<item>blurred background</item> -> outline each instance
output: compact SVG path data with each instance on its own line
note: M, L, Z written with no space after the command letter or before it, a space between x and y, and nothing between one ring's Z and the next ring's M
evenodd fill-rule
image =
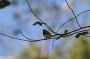
M60 38L60 39L55 41L53 49L52 48L53 43L52 45L53 40L49 40L31 43L32 42L28 42L12 39L7 37L0 34L0 59L90 59L90 37L80 36L77 40L74 35L66 38ZM44 26L37 26L39 25L33 26L33 24L37 21L39 21L32 13L29 9L29 8L25 0L9 0L11 3L12 4L4 8L0 9L0 33L3 33L11 36L14 37L25 39L21 34L20 31L20 27L25 36L29 38L34 40L39 39L40 39L44 38L42 32L43 29L48 29ZM65 24L62 28L58 29L62 24L73 17L74 17L72 13L68 7L65 1L66 0L28 0L30 4L32 9L36 15L42 19L42 21L43 21L49 25L55 32L58 30L59 29L59 31L57 32L60 33L64 33L64 29L65 31L66 29L70 31L74 30L79 28L75 20L75 19ZM89 4L90 6L90 0L67 0L71 8L72 8L76 15L77 15L82 12L90 9ZM79 24L83 27L83 26L87 26L90 25L90 16L89 18L90 12L86 12L77 17L78 19ZM21 26L18 25L21 24Z

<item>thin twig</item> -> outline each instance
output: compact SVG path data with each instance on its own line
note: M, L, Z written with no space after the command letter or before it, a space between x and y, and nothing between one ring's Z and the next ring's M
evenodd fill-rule
M42 19L37 16L33 11L28 1L29 0L26 0L27 3L29 8L32 13L38 20L42 22L42 24L43 22L45 26L51 31L55 34L56 34L56 31L55 33L49 25L42 21Z
M2 35L10 38L13 39L24 41L28 41L29 40L25 40L20 38L13 37L2 33L0 33L0 35Z
M74 16L79 27L81 27L79 24L79 23L75 14L72 8L70 7L68 2L67 1L67 0L64 1L66 2L69 9L70 9ZM63 25L60 27L59 28L56 32L60 31L59 30ZM63 23L66 24L66 23L67 22Z
M73 10L69 5L68 1L66 0L65 0L67 4L67 5L72 12L74 16L79 27L81 27L79 23L75 14Z
M78 16L73 17L65 22L66 23L62 24L56 32L58 32L60 29L61 28L67 23L77 17L86 12L90 11L90 10L86 10L82 12L77 15Z
M90 28L90 26L84 26L86 27L82 27L78 29L76 29L67 33L67 34L58 34L52 37L54 37L59 35L59 38L57 39L61 39L60 38L65 36L66 35L70 34L71 35L81 32L85 31L89 31L90 29L88 29L86 28ZM10 38L13 39L24 41L31 42L37 42L50 39L50 38L46 39L46 38L38 40L26 40L20 38L16 38L8 35L6 34L0 33L0 35L2 35ZM76 16L72 18L64 23L65 24L71 20L77 17L85 12L86 12L90 11L90 10L85 10L87 11L84 11L80 13ZM30 39L28 38L24 35L27 39ZM22 36L23 34L21 30ZM83 30L85 29L87 29L87 30ZM52 39L53 38L51 38L51 39Z
M59 34L52 37L58 36L56 39L58 38L59 40L62 36L63 37L69 34L70 35L71 35L81 32L78 30L86 31L81 29L83 29L89 28L90 28L90 26L87 26L80 28L67 33L68 34ZM2 33L0 33L1 35L14 39L23 41L32 42L37 42L45 40L52 39L52 38L45 39L47 38L36 40L26 40L18 38L13 37ZM90 29L86 29L88 30Z
M70 35L70 36L79 32L81 31L79 30L84 31L84 29L90 28L90 26L84 26L86 27L82 27L78 29L71 31L66 34L58 34L59 36L55 39L57 40L62 37L67 36L65 35Z
M66 34L57 34L60 36L55 39L60 39L60 38L65 36L69 34L70 36L74 34L85 31L88 31L88 29L87 30L79 31L78 30L86 29L86 28L90 28L90 26L85 26L87 27L83 27L72 31ZM45 40L48 40L46 39L43 39L39 40L32 40L28 42L37 42ZM78 31L79 32L77 32L77 31Z
M90 29L86 29L88 30L79 31L79 32L70 33L69 35L71 36L71 35L83 32L87 32L90 31ZM86 36L86 35L85 34L85 36Z
M81 30L81 31L87 28L90 28L90 26L84 26L86 27L82 27L78 29L74 30L70 32L69 33L77 32L77 31ZM68 34L68 33L67 33L67 34Z
M21 29L20 28L20 32L23 37L29 40L32 40L30 38L26 37L23 33Z
M26 40L19 38L14 37L7 35L3 33L0 33L0 35L2 35L10 38L13 39L24 41L29 42L37 42L45 40L49 40L45 38L44 39L36 40L31 40L33 39L27 40ZM49 39L50 39L50 38L49 37Z

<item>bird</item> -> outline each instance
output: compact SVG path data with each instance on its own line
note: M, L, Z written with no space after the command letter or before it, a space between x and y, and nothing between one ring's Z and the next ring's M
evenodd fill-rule
M48 31L45 29L43 29L43 36L46 38L50 38L52 36L49 31Z

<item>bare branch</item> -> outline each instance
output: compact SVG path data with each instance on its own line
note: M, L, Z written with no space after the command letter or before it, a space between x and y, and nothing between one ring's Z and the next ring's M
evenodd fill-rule
M90 31L90 26L84 26L86 27L82 27L80 28L67 33L67 34L66 33L62 34L58 34L54 35L53 36L53 37L41 39L37 40L26 40L18 38L13 37L5 34L1 33L0 34L7 37L18 40L30 42L37 42L45 40L53 39L54 36L55 37L57 37L56 40L62 38L60 37L65 37L66 35L71 35L70 36L80 32L87 31ZM85 30L84 31L84 29L85 29ZM87 29L88 30L86 30L86 29ZM80 30L81 30L82 31L80 31Z
M10 38L13 39L24 41L28 41L29 40L20 39L22 38L17 38L7 35L3 33L0 33L0 35L2 35Z
M21 29L20 28L20 32L23 37L29 40L32 40L30 38L26 37L23 33Z
M76 20L79 27L81 27L79 23L75 14L72 8L70 7L68 2L66 1L68 0L65 0L67 4L67 5L72 12Z
M80 32L87 31L90 31L90 26L81 27L78 29L76 29L72 31L66 33L60 34L56 34L57 33L52 31L54 30L50 29L52 28L47 26L49 25L45 23L44 25L50 30L54 33L55 33L54 35L49 38L46 38L37 40L33 40L28 38L23 34L21 30L20 31L23 37L27 39L27 40L22 39L14 37L1 33L0 34L1 35L14 39L23 41L32 42L37 42L45 40L53 39L56 38L56 40L61 38L62 37L66 37L64 36L70 35L70 36ZM74 15L75 17L72 18L65 22L59 29L63 26L68 22L74 19L75 18L76 18L82 14L86 12L90 11L90 10L86 10L80 13L76 16L76 15ZM36 17L43 23L44 23L33 11L30 6L28 1L26 0L31 11L35 16ZM87 29L88 30L86 30L86 29Z
M78 16L73 17L65 22L66 23L62 24L56 32L58 32L60 29L61 28L67 23L77 17L86 12L90 12L90 10L86 10L82 12L77 15Z
M29 0L26 0L26 1L28 5L30 10L36 18L40 21L51 31L55 34L57 33L55 32L54 32L50 26L44 22L43 23L42 19L37 16L33 11L28 1Z

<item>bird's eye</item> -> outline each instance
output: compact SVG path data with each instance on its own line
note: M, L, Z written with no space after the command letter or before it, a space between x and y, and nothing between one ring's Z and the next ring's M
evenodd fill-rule
M10 3L8 0L7 0L0 0L0 8L3 8L11 4Z

